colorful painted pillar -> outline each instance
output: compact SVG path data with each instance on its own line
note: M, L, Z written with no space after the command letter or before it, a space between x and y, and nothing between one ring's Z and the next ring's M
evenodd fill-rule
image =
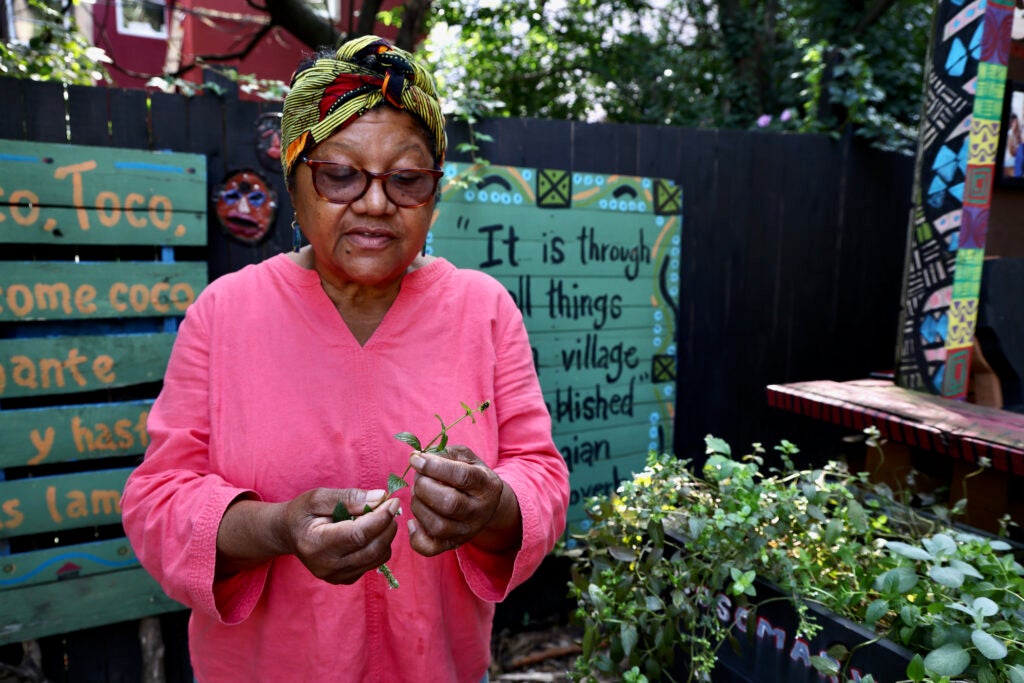
M896 384L959 399L966 398L993 184L1009 56L1014 0L938 0L917 159L898 351Z

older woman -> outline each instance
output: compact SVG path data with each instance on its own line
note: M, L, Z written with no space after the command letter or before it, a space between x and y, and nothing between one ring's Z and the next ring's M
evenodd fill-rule
M171 596L192 608L189 648L198 681L479 681L486 678L494 604L532 573L563 531L568 495L566 467L555 447L521 316L507 292L490 277L423 254L445 153L444 122L431 78L410 56L376 37L366 37L300 65L284 105L282 159L297 222L309 245L213 281L186 314L148 425L152 443L128 482L122 503L125 528L141 561ZM487 400L492 407L451 428L445 452L413 452L393 435L409 431L427 442L442 426ZM386 497L387 478L410 467L411 486ZM385 561L401 585L393 591L377 570ZM331 517L339 501L347 511L340 522Z

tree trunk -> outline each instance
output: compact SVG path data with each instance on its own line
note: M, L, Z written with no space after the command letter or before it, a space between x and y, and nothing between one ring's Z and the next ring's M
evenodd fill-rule
M326 20L315 12L312 7L301 0L267 0L265 9L269 13L272 25L279 26L285 29L297 39L313 50L318 50L322 47L336 48L345 36L330 22Z

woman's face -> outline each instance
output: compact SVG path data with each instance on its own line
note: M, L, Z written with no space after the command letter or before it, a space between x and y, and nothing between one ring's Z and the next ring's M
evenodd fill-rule
M418 208L399 208L386 197L381 180L374 180L361 198L349 204L333 204L319 197L314 188L311 169L306 163L297 162L294 187L290 191L298 222L314 253L315 267L323 277L336 286L353 284L384 289L399 282L413 261L422 251L431 222L434 200ZM341 163L379 173L398 168L433 168L433 157L420 125L411 115L389 107L382 107L370 111L338 131L307 153L309 159Z

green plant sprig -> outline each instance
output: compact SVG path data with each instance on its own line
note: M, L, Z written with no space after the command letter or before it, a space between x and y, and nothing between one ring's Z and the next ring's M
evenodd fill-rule
M442 453L448 444L448 431L457 424L468 417L474 423L473 413L482 413L491 406L490 400L485 400L475 408L461 402L464 413L450 423L446 425L440 415L434 414L440 424L440 432L424 446L416 436L409 432L399 432L393 436L419 452ZM364 507L363 514L371 512L391 498L398 491L410 485L406 479L412 466L410 462L400 476L394 473L389 474L386 495L372 506L367 503ZM352 514L348 510L343 501L339 501L334 508L332 518L335 523L352 519ZM399 583L385 563L377 569L386 579L391 589L399 588Z

